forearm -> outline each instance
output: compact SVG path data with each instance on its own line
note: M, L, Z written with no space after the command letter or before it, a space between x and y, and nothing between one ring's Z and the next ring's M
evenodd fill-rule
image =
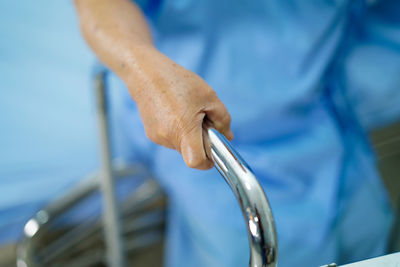
M189 167L204 169L210 168L213 164L207 157L203 141L203 123L205 118L214 127L228 138L234 138L230 128L230 116L226 108L216 95L214 91L201 77L177 64L154 48L148 25L140 9L128 0L75 0L80 19L83 34L88 43L103 63L112 69L125 83L132 97L135 101L144 125L147 136L156 143L181 152L185 161Z
M133 77L140 78L138 74L140 69L139 62L144 60L149 51L155 50L153 44L149 28L145 19L139 7L135 4L128 0L75 0L75 4L79 15L81 29L86 41L102 62L110 68L121 78L128 84Z

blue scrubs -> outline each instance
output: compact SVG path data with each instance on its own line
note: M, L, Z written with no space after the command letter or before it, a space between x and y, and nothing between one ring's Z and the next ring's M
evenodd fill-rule
M388 199L376 168L376 162L364 129L398 118L400 93L394 90L399 78L400 54L398 35L389 35L399 31L399 16L392 10L400 5L395 1L317 0L308 1L256 0L173 0L138 1L150 22L158 49L180 64L202 76L215 90L232 115L233 145L252 167L269 198L276 220L279 242L279 266L315 266L332 262L343 263L384 254L392 218L392 214ZM234 195L215 170L203 171L188 169L177 152L152 144L145 137L138 113L126 90L122 89L122 104L117 105L119 122L124 127L119 144L128 158L144 160L150 165L170 196L167 247L167 267L194 266L199 267L248 266L249 251L245 225ZM371 36L387 29L384 37L392 43L370 39L368 22L380 16L391 28L383 27L372 30ZM393 97L390 107L385 103L388 112L369 114L365 111L374 99L385 99L385 94ZM112 84L123 87L120 81L113 79ZM363 42L368 42L368 50L363 50Z

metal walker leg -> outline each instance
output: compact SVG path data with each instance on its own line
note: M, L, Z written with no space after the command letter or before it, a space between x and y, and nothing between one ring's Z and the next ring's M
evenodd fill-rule
M100 135L101 169L101 176L100 186L103 197L103 207L104 211L103 216L105 240L107 252L107 258L108 266L113 267L125 267L125 258L123 244L122 235L118 205L115 193L114 179L111 161L111 150L108 118L107 113L106 82L107 70L100 67L95 72L95 88L99 131Z

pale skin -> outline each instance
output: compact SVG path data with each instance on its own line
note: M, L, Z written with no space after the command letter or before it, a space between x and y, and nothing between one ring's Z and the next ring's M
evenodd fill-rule
M233 134L230 128L230 114L213 90L201 77L177 64L155 48L152 39L147 23L139 7L129 0L74 0L78 13L82 32L87 42L102 62L115 72L125 83L133 99L136 103L148 138L158 144L176 150L181 153L185 162L189 167L199 169L210 169L213 165L210 156L210 149L204 134L205 123L215 128L229 139L233 139Z

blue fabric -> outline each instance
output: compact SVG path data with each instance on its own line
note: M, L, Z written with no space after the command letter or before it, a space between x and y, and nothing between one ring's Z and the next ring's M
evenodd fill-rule
M361 123L368 130L388 124L398 120L400 109L399 101L400 97L400 90L396 89L400 83L400 15L400 1L395 1L387 0L385 1L376 1L376 3L368 8L364 8L364 12L360 12L352 17L352 35L347 38L346 43L346 47L343 51L343 64L339 68L338 74L344 88L343 93L354 108L355 112Z
M232 128L235 135L234 146L252 167L269 197L276 220L279 242L279 266L315 266L331 262L344 263L384 254L392 216L387 196L375 166L376 162L365 132L372 127L398 118L400 96L395 86L399 76L400 52L398 40L369 42L366 51L361 32L367 32L371 15L395 1L366 1L329 0L299 1L182 0L141 1L140 5L147 15L152 27L157 47L176 62L200 75L213 87L232 115ZM248 243L243 219L233 194L216 171L198 171L187 168L177 152L154 145L144 138L144 131L134 105L126 92L122 93L119 117L125 128L122 144L128 144L133 149L124 149L127 157L144 159L151 165L171 198L168 229L167 266L246 266L248 262ZM395 34L399 30L395 15L385 12L386 22L370 32L388 32L386 38L399 37ZM366 111L373 101L376 107L388 105L384 101L389 94L392 98L390 112L370 113ZM119 80L112 80L113 87L124 87Z

